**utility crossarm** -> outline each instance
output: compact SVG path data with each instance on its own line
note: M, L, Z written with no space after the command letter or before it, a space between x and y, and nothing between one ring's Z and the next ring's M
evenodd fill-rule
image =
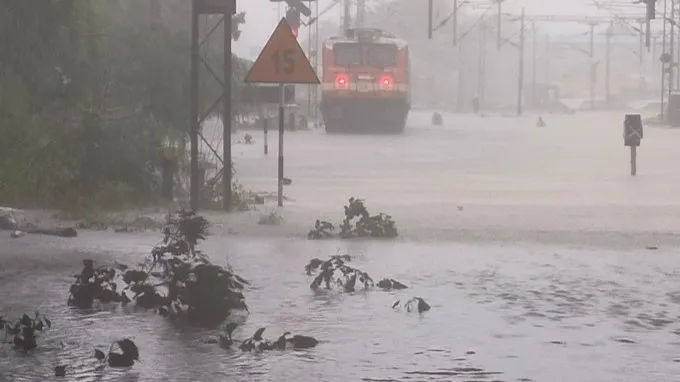
M564 23L579 23L593 25L612 22L644 22L645 18L642 16L637 17L631 16L581 16L573 15L575 16L565 15L527 15L526 19L531 22L541 22ZM521 16L513 14L506 13L503 15L514 19L519 20Z

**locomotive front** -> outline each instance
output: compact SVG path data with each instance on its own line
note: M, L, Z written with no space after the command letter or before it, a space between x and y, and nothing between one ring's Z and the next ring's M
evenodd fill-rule
M407 43L383 31L375 29L356 29L349 30L346 37L332 38L324 44L323 55L323 87L321 109L327 132L343 132L347 131L368 132L400 132L404 129L410 106L409 60Z

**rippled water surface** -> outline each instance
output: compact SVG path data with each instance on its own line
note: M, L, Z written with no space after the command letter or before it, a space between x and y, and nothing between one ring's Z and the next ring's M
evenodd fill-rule
M216 263L229 263L253 284L245 293L251 312L235 333L235 338L248 338L256 328L266 326L268 335L275 338L285 330L311 335L322 341L315 349L303 351L244 353L204 342L216 332L186 327L148 312L118 307L85 312L70 309L65 304L72 275L80 271L81 258L93 258L98 264L117 260L131 264L141 260L158 238L156 234L123 235L84 232L79 238L70 240L45 237L29 237L17 240L0 237L0 313L10 317L36 308L52 319L54 327L39 339L40 349L27 354L13 350L10 345L0 345L0 381L51 380L55 365L69 364L67 380L159 381L163 380L240 381L674 381L680 380L680 262L672 251L617 252L584 248L556 248L537 246L481 246L395 242L312 242L303 240L232 237L211 237L202 247ZM352 264L377 278L390 276L411 286L400 292L316 293L309 289L310 280L302 269L310 258L327 256L345 251L356 257ZM94 347L106 348L110 342L128 336L139 344L142 362L129 369L100 368L92 356ZM394 300L422 296L432 305L432 310L422 315L391 310Z

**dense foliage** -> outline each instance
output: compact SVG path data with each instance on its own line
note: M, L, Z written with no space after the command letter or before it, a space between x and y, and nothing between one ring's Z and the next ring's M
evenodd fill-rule
M383 213L377 215L371 216L364 204L362 199L352 197L349 200L349 204L344 207L345 218L340 226L340 238L347 238L365 237L382 238L393 238L398 236L398 232L394 221L391 216ZM335 227L331 222L316 220L314 228L308 234L308 239L314 240L332 237Z
M312 337L300 335L296 335L290 336L291 332L285 332L275 341L269 341L262 336L266 328L259 328L251 337L243 341L239 347L241 350L246 352L255 351L259 352L269 350L303 349L312 348L318 344L318 340Z
M84 260L84 268L71 287L68 304L81 308L91 308L95 300L102 303L117 302L125 304L132 302L139 307L157 310L159 314L175 317L186 316L190 322L204 326L214 326L220 324L234 309L247 310L242 290L248 282L229 269L213 264L209 260L196 246L206 235L208 224L204 218L189 211L179 211L168 216L166 226L163 231L163 241L152 250L151 256L147 258L143 267L138 269L129 269L126 265L120 264L96 268L91 260ZM123 289L118 290L118 284L124 285Z
M158 193L160 153L162 142L176 142L182 163L188 123L190 2L182 0L7 0L0 2L0 150L0 204L51 206L68 208L117 207L127 203L147 201ZM207 44L203 47L211 66L221 68L221 44ZM219 85L206 82L201 85L201 111L206 110ZM243 77L249 63L233 57L234 79ZM234 99L244 92L238 80L234 80ZM235 16L237 23L245 21L244 14ZM202 79L210 78L203 67ZM203 20L206 27L213 20ZM234 107L239 113L241 102Z
M12 342L17 349L28 351L37 347L37 341L38 333L51 328L51 321L47 318L41 316L39 312L36 312L33 318L25 314L13 324L4 320L2 316L0 316L0 330L5 329L5 338L12 335Z
M112 367L129 367L133 365L135 361L139 361L139 350L135 343L131 340L126 338L115 342L111 344L107 354L98 349L95 349L94 356L96 359L102 362L107 362Z
M340 289L346 292L354 292L358 286L366 290L371 288L376 285L369 274L361 270L348 265L352 258L348 255L335 255L324 261L317 258L312 259L305 267L305 271L308 276L315 276L309 288L317 290L322 286L329 290L336 288ZM377 287L384 290L393 290L406 289L407 286L394 279L385 278L377 283Z

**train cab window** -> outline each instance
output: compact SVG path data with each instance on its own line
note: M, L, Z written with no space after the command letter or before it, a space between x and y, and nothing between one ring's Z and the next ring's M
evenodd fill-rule
M340 66L346 67L353 66L357 66L362 64L362 57L360 48L358 44L343 43L334 45L333 50L335 65Z
M396 66L396 60L397 50L394 45L382 44L371 44L366 47L364 57L365 55L365 64L368 66L380 68L391 67Z

